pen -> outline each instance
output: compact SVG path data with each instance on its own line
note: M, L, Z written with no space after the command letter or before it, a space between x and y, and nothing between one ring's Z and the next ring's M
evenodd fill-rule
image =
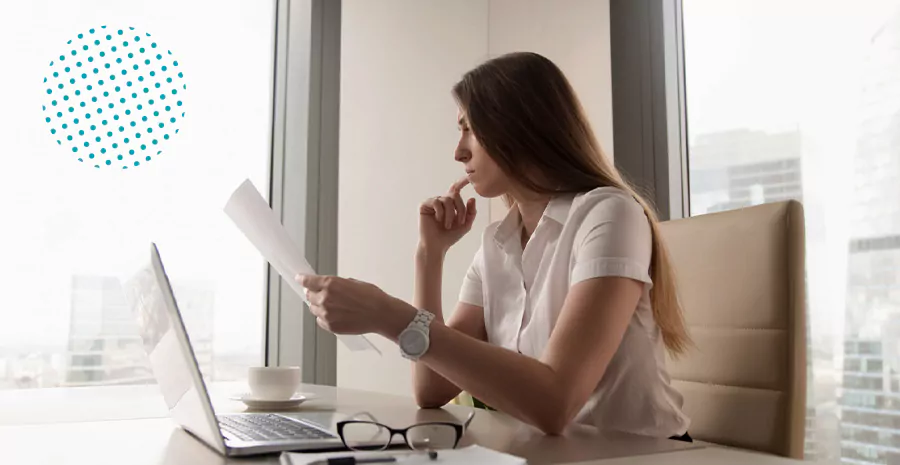
M311 465L352 465L361 464L382 463L397 462L396 458L391 456L363 458L358 458L351 456L344 457L335 457L317 461L310 464Z
M311 463L308 465L352 465L361 464L384 463L389 463L398 462L397 457L391 456L365 457L343 456L345 457L335 457L317 461ZM437 451L428 451L427 455L430 460L437 460Z

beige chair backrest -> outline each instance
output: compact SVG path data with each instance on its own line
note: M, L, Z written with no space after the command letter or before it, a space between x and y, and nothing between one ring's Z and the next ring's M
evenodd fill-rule
M661 230L672 257L686 320L695 346L683 356L668 362L673 384L684 396L684 410L692 419L690 434L700 440L798 458L803 456L806 403L806 337L803 209L799 202L788 201L661 223Z

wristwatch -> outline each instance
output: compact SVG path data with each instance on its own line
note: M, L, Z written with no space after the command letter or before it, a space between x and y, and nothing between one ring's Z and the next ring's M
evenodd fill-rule
M415 361L426 353L430 345L429 332L429 327L435 315L425 310L418 309L416 315L406 328L402 331L398 337L398 343L401 354L404 358Z

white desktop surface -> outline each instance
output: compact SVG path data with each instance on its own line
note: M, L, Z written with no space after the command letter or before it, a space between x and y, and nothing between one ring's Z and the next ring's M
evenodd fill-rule
M210 465L241 463L279 463L277 454L240 460L222 457L182 430L170 419L155 386L129 386L113 388L54 389L0 392L0 463L32 465L90 464L172 465L177 464ZM599 434L589 428L571 428L563 437L547 437L535 429L501 413L479 410L461 445L476 444L527 458L531 464L563 463L623 465L668 464L692 464L783 465L802 462L709 445L689 444L677 441L608 433ZM437 410L419 410L410 398L322 386L304 385L300 391L315 394L315 398L289 414L298 414L327 424L365 410L383 422L401 427L421 420L463 420L471 409L453 405ZM230 395L245 389L243 382L211 385L210 391L218 413L246 411L242 403L227 399ZM100 421L85 421L88 417Z

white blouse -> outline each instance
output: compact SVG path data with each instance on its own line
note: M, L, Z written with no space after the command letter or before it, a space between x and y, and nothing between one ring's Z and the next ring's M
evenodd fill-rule
M571 285L594 277L616 276L629 278L645 283L643 293L618 349L592 395L575 420L601 428L657 437L681 435L687 431L690 421L681 410L683 398L671 385L665 362L664 346L660 331L653 318L649 293L652 286L649 271L652 247L650 224L641 206L625 192L617 188L602 187L583 194L559 196L550 201L524 250L521 246L521 222L518 210L513 207L504 220L491 224L484 233L482 244L464 280L460 294L460 301L484 308L484 319L489 342L534 358L542 357Z

